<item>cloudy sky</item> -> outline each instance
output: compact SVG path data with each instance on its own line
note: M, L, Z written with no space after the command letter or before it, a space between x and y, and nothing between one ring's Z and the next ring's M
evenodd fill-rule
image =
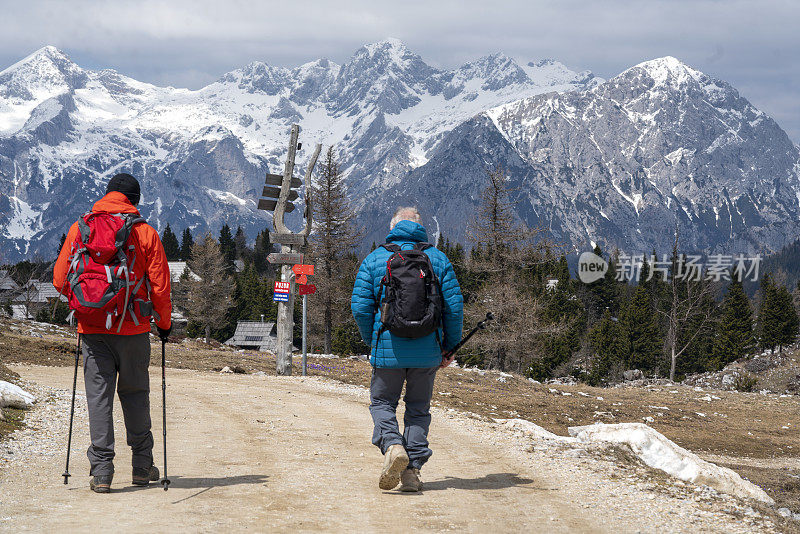
M453 67L491 52L503 52L520 60L554 58L577 70L589 69L606 79L643 60L671 54L694 67L731 83L749 100L776 119L795 142L800 142L800 2L793 0L600 0L501 1L407 0L401 2L349 0L341 2L324 1L190 0L153 1L53 0L0 0L0 70L46 44L58 46L85 68L113 68L134 78L158 84L198 88L227 72L257 59L275 65L294 66L323 56L342 63L361 45L388 37L397 37L436 67Z

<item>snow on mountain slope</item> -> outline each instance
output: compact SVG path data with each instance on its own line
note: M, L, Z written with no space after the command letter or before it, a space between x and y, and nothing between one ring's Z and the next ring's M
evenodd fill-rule
M515 190L518 216L532 226L543 226L554 240L579 249L597 241L608 251L616 248L631 253L668 252L675 227L679 227L684 249L712 252L747 253L775 251L800 235L800 152L775 122L744 99L727 83L714 79L669 56L642 63L584 92L553 93L526 98L490 109L448 133L427 164L413 171L389 194L422 199L426 214L444 222L442 231L451 238L464 239L464 221L454 215L474 210L476 194L485 183L484 166L503 165ZM380 204L373 209L378 212L389 208Z
M501 104L550 91L581 90L597 83L589 73L577 74L551 59L521 67L502 54L487 56L450 72L434 69L395 38L362 47L342 66L323 58L291 69L255 62L222 76L219 80L198 90L160 87L138 81L111 70L95 71L81 69L55 47L45 47L0 73L0 250L9 262L30 253L50 257L61 233L102 191L109 176L120 171L132 172L143 181L142 213L156 225L191 226L197 231L215 230L224 222L243 226L251 237L265 225L268 215L254 208L266 172L282 169L289 125L299 122L306 147L317 142L336 145L352 191L358 195L391 186L410 170L425 163L443 136L456 125L478 113ZM300 152L299 165L309 153Z

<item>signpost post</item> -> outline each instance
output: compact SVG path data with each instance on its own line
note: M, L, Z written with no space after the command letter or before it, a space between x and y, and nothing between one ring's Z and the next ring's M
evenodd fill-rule
M303 295L302 298L302 376L307 376L307 295Z
M298 233L291 232L284 222L284 214L294 211L295 207L292 202L298 198L298 192L292 189L303 185L300 179L293 177L296 153L300 147L298 140L300 127L294 123L291 128L287 159L282 175L267 174L264 189L258 203L258 208L268 211L274 211L272 220L275 232L270 232L270 240L281 245L280 253L273 253L268 256L269 263L281 265L281 282L276 282L273 300L278 302L277 327L276 368L278 375L292 375L292 341L295 283L295 274L290 267L294 264L302 264L306 241L312 226L312 201L310 187L312 172L321 150L321 144L317 144L306 171L305 178L305 224L303 230Z
M303 297L302 304L302 376L307 376L307 295L315 292L315 286L310 286L306 284L307 276L314 274L314 265L294 264L292 268L299 286L299 294ZM308 290L309 286L314 290Z

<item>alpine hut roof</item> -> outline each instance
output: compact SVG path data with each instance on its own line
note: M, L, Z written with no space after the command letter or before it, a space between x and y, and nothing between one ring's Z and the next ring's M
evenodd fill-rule
M258 350L267 350L274 351L277 339L276 324L272 322L246 321L239 321L235 332L233 336L225 342L225 344L242 348L255 348Z

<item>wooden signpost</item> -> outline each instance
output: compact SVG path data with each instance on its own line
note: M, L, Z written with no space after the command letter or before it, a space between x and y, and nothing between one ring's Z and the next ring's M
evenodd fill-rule
M284 224L284 214L292 212L295 208L292 202L299 197L299 193L294 189L304 184L300 179L293 176L296 154L300 147L298 140L300 128L295 123L291 128L288 152L283 175L267 174L262 195L258 202L258 208L273 212L273 224L275 232L270 232L270 241L281 245L280 253L272 253L267 257L270 263L281 265L281 282L289 284L288 299L278 301L276 363L277 375L292 375L292 342L295 283L295 274L290 266L297 264L302 264L306 242L312 226L312 202L310 184L312 172L321 150L321 144L317 144L306 171L304 180L305 192L304 228L298 233L293 232ZM305 374L305 349L304 356L303 374Z
M303 261L304 254L300 253L285 253L270 253L267 257L268 262L274 264L291 265Z

